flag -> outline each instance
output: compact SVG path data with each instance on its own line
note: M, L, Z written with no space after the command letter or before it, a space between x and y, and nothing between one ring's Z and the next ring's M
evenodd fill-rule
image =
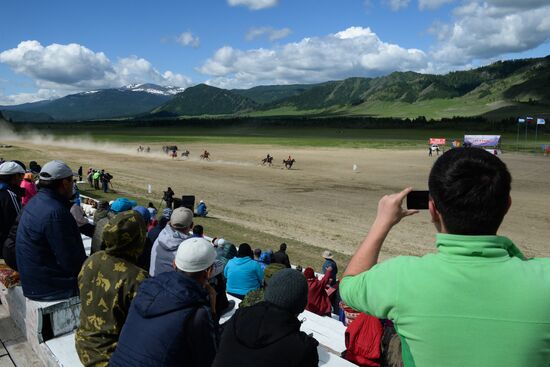
M519 124L523 124L527 121L523 118L518 118L518 122Z
M545 125L545 119L539 118L537 120L537 125Z
M526 117L526 119L528 123L533 121L533 117Z

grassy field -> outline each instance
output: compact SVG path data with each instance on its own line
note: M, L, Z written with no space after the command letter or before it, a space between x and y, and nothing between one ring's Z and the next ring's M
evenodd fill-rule
M100 128L84 128L75 133L75 129L57 128L53 131L47 131L58 137L65 138L74 136L79 138L86 137L98 141L117 142L127 144L144 145L157 143L182 145L199 142L207 144L263 144L302 147L325 147L403 149L426 149L428 138L433 137L460 138L467 132L463 130L376 129L358 129L302 128L298 129L280 128L226 128L208 129L175 127L158 127L122 128L118 127ZM265 248L270 247L274 249L282 242L289 242L289 254L294 263L320 266L319 255L323 249L294 240L265 233L214 217L210 218L197 218L196 223L205 226L208 235L222 234L236 244L246 242ZM158 205L158 195L149 195L144 188L130 186L122 188L115 186L116 193L103 194L100 190L92 190L81 184L83 193L98 199L110 200L120 196L124 196L134 199L144 206L150 201ZM516 133L503 133L503 149L509 151L537 151L541 143L550 144L550 135L545 135L540 132L538 141L534 141L534 131L529 130L527 144L524 143L524 130L520 134L519 147L516 146ZM16 147L9 149L0 149L0 157L11 159L19 159L25 162L36 159L36 151ZM81 164L81 157L64 157L68 164L77 167ZM340 264L346 264L350 257L340 253L335 253L336 259ZM492 132L469 130L469 134L488 134ZM44 157L40 159L51 159L60 157Z
M317 271L321 271L321 263L320 254L324 249L319 247L315 247L295 240L252 230L234 223L229 223L214 216L204 217L206 218L198 217L194 218L194 224L201 225L205 228L205 235L213 237L223 235L224 238L237 245L241 243L249 243L253 248L258 246L264 250L270 248L276 252L278 249L278 245L284 242L289 245L287 251L291 260L294 265L311 266ZM122 196L136 201L138 205L147 206L149 202L157 201L156 199L144 193L136 193L119 189L114 192L104 193L100 190L91 189L87 184L80 184L79 186L82 195L88 196L98 200L103 200L110 201ZM339 264L346 265L351 257L344 254L334 252L335 261ZM154 205L158 206L159 202L155 202Z
M221 128L209 129L178 127L159 127L119 128L115 127L86 129L84 126L76 135L73 129L67 129L59 128L49 132L60 137L74 136L79 137L85 136L97 141L144 144L162 143L169 144L180 144L201 142L207 144L260 144L303 147L334 147L357 148L400 149L425 148L430 137L445 137L449 139L461 138L466 134L502 134L502 148L507 151L540 152L540 144L550 144L550 132L545 134L541 128L536 141L534 129L530 127L526 141L524 128L520 130L518 146L516 133L501 133L497 131L461 130L455 130L387 129L346 129L324 128Z

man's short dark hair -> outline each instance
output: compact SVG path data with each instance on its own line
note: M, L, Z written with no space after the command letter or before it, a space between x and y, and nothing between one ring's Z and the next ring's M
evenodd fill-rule
M203 236L204 232L204 229L202 225L195 225L193 228L193 234Z
M495 235L508 209L509 196L511 188L511 176L504 162L484 149L474 148L457 148L448 151L436 161L431 171L429 179L429 187L430 195L441 216L448 233L466 235Z
M286 251L287 247L287 244L286 243L282 243L280 246L280 251Z
M239 258L248 257L253 258L253 252L249 244L245 243L241 243L243 244L240 244L238 249L237 256Z
M39 179L39 184L37 185L41 188L48 188L54 190L62 186L63 181L71 179L72 181L72 177L66 177L68 178L53 180L45 180Z

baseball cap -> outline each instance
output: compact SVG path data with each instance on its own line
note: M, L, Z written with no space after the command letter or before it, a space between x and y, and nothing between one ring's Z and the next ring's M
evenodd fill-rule
M193 219L193 213L190 209L183 207L179 207L174 209L171 216L170 222L171 226L177 229L185 229L191 226Z
M326 250L325 250L322 255L323 258L327 259L331 259L333 258L333 254L330 251Z
M73 173L69 166L62 161L58 160L54 160L45 164L40 172L39 176L41 180L46 181L50 181L69 178L68 177L73 177Z
M176 266L179 270L191 273L199 272L207 269L213 264L216 258L216 253L209 241L203 238L191 238L182 242L179 246L176 254L175 261Z
M138 204L134 201L126 198L117 198L111 205L111 210L114 212L119 213L125 211L130 210Z
M25 170L18 164L12 161L8 162L5 162L0 165L0 175L2 175L24 174Z

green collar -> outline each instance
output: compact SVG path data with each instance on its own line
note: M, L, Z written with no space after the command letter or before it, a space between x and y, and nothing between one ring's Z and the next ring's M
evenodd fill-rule
M458 235L437 233L436 238L436 243L439 253L450 256L462 256L488 258L511 257L517 257L523 260L527 260L521 252L514 244L511 240L506 237L500 236L476 236Z

